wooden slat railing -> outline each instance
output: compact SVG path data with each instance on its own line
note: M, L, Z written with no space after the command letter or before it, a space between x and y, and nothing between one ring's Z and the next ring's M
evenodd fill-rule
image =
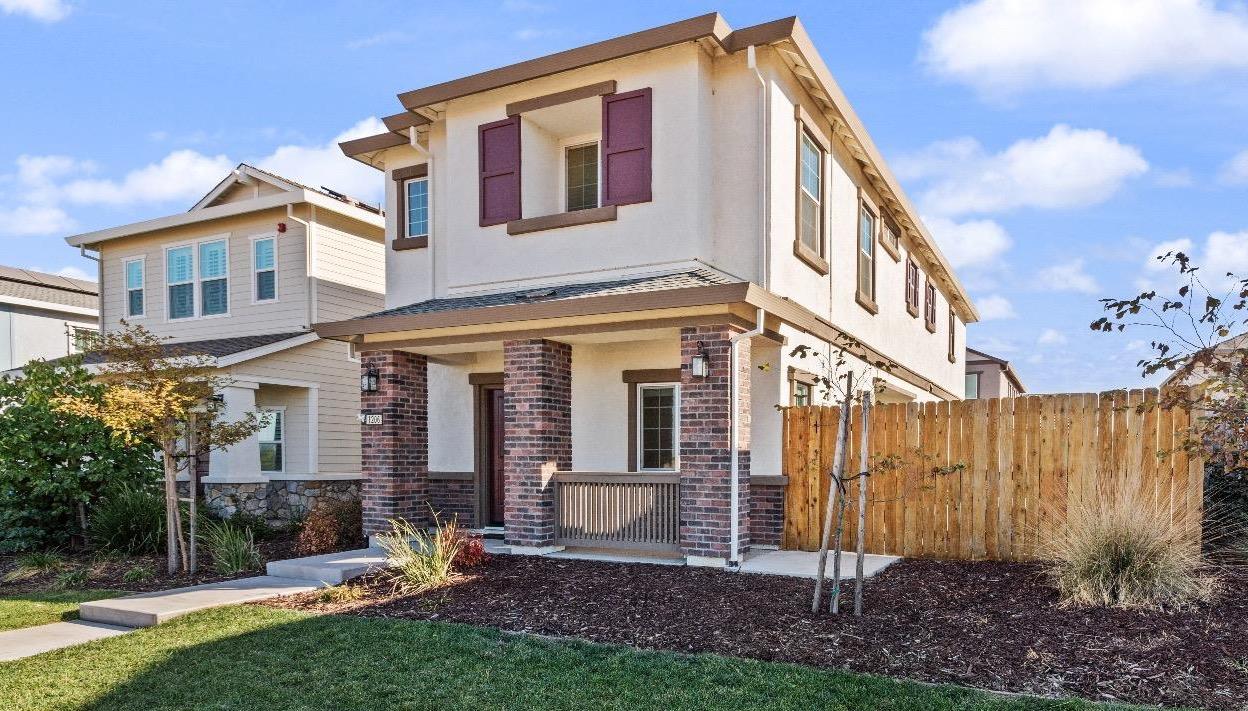
M554 476L556 491L556 538L559 545L658 551L679 551L679 474L669 473L558 472Z

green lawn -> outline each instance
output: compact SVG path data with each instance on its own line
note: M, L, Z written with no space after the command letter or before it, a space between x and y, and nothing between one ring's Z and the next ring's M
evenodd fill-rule
M66 590L40 592L10 595L0 595L0 631L20 628L77 618L78 603L124 595L124 592L104 590Z
M851 709L1104 709L1092 704L995 697L953 688L935 688L881 678L705 655L683 656L580 643L546 641L460 625L312 615L251 605L203 611L154 628L0 665L0 697L17 710L76 709L153 711L159 709L259 709L265 711L325 709L570 709L605 708L628 709Z

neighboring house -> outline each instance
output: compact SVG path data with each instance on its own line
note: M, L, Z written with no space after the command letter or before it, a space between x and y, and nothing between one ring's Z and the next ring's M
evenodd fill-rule
M232 172L188 212L70 237L68 243L97 253L101 266L101 325L109 333L124 322L143 326L181 351L211 357L229 384L220 392L228 419L252 412L265 412L267 424L257 436L211 454L203 484L208 503L229 514L237 508L278 519L309 507L318 495L357 496L360 475L359 367L347 343L320 340L310 329L315 321L343 319L375 311L384 304L384 220L377 210L330 191L310 188L244 164Z
M366 374L381 381L364 399L365 528L376 533L391 518L423 519L430 505L475 526L501 525L515 549L541 552L567 546L644 548L682 554L690 563L723 565L753 546L778 543L785 495L779 405L827 402L814 379L815 362L790 355L799 344L824 352L850 338L853 364L886 359L897 366L873 380L884 402L962 398L964 325L977 319L969 298L795 17L735 31L716 13L399 94L404 112L384 118L388 132L342 143L343 152L384 172L387 193L386 310L362 318L317 324L321 336L355 342Z
M1218 363L1233 363L1232 359L1238 359L1235 372L1241 372L1243 367L1248 367L1248 332L1230 337L1214 345L1213 350ZM1179 385L1202 390L1206 382L1214 375L1206 367L1198 366L1185 378L1180 377L1179 372L1171 373L1162 384L1163 389ZM1231 383L1223 383L1224 386Z
M1024 394L1026 390L1010 362L968 347L965 355L966 371L965 399L1013 397Z
M96 333L98 327L97 291L95 282L0 265L0 372L19 369L33 359L53 359L77 352L84 334Z

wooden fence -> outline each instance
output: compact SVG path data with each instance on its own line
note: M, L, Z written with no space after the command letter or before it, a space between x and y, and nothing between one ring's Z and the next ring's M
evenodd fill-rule
M1138 406L1157 399L1157 390L1131 390L1094 394L1050 395L934 403L877 405L872 408L869 451L872 463L892 462L892 467L879 468L867 479L866 551L872 553L938 558L1027 560L1039 558L1042 540L1065 525L1066 513L1082 502L1095 502L1128 486L1177 518L1199 513L1203 495L1203 462L1178 448L1190 419L1187 410ZM795 407L784 410L785 472L788 478L782 548L794 550L818 550L835 445L839 407ZM860 409L854 408L846 472L859 471ZM847 517L845 548L853 550L857 527L857 483L848 490L853 507Z

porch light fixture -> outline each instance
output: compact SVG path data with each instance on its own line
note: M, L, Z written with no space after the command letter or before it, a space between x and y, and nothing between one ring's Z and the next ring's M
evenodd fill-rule
M379 372L376 367L370 366L365 372L361 374L360 381L360 388L361 392L377 392L379 388Z
M697 345L698 349L697 355L693 356L690 361L690 369L692 377L703 378L709 376L710 368L709 356L707 353L703 342L699 341Z

